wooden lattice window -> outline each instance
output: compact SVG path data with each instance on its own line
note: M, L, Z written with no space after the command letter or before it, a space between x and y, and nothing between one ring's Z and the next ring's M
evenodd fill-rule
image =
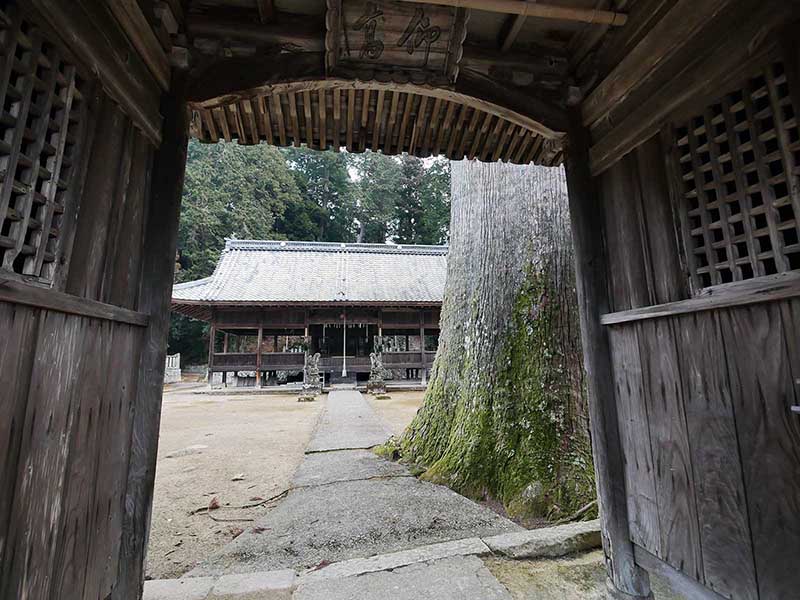
M783 63L775 62L747 81L743 87L724 96L700 114L675 127L673 143L678 182L677 212L680 219L688 266L694 289L783 272L800 268L800 229L797 224L800 213L800 190L798 184L798 166L800 162L800 133Z
M58 48L47 42L41 32L18 12L0 12L0 166L0 272L12 272L43 283L52 282L61 259L64 225L68 210L67 191L78 161L77 152L85 118L84 101L81 89L84 84L73 65L67 61Z

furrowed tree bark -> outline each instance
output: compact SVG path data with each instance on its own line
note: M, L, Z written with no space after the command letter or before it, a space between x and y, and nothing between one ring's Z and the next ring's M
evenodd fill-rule
M573 264L563 169L463 161L452 163L451 238L446 289L442 314L440 344L423 406L400 442L402 456L427 468L424 478L446 484L472 497L498 499L513 516L561 518L578 510L594 497L593 467L589 448Z

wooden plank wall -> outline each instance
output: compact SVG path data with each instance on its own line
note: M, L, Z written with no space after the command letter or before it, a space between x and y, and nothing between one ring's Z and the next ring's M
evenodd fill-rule
M137 394L137 375L145 328L113 320L76 315L0 301L0 387L4 396L0 408L0 445L5 452L0 471L0 598L107 598L117 580L132 424ZM90 121L95 124L88 150L88 174L79 191L80 203L71 262L62 266L61 280L67 293L137 311L147 203L153 146L112 99L100 94L92 102Z
M608 326L624 457L631 540L638 546L727 599L790 598L800 587L800 571L795 567L800 548L800 421L790 413L790 405L800 403L800 386L795 385L800 369L800 298L629 322ZM661 140L657 136L623 158L602 175L599 182L606 219L609 293L614 312L689 298L688 279L680 260Z

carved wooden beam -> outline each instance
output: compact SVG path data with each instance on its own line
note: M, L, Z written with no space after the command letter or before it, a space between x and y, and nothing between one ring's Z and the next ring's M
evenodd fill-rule
M135 0L108 0L108 5L112 13L123 29L128 38L137 50L164 91L169 88L170 74L170 65L169 60L154 32L138 4Z
M399 0L405 2L438 5L472 9L498 13L522 15L530 17L616 26L623 26L627 20L627 16L623 13L605 10L579 8L542 4L532 0Z
M584 102L582 109L584 124L590 125L594 123L613 107L621 102L646 81L649 76L693 39L713 19L737 4L738 0L679 0L672 8L622 60L611 72L591 93Z

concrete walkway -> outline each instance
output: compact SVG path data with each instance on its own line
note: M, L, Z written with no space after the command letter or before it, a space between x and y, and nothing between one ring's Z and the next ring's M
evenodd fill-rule
M295 475L290 493L283 502L219 552L190 572L188 576L208 576L287 569L302 570L345 560L395 552L446 541L488 536L522 530L516 524L444 487L416 480L404 466L379 458L369 448L386 441L390 435L385 425L360 393L353 390L335 390L329 394L327 404L306 452L306 457Z

